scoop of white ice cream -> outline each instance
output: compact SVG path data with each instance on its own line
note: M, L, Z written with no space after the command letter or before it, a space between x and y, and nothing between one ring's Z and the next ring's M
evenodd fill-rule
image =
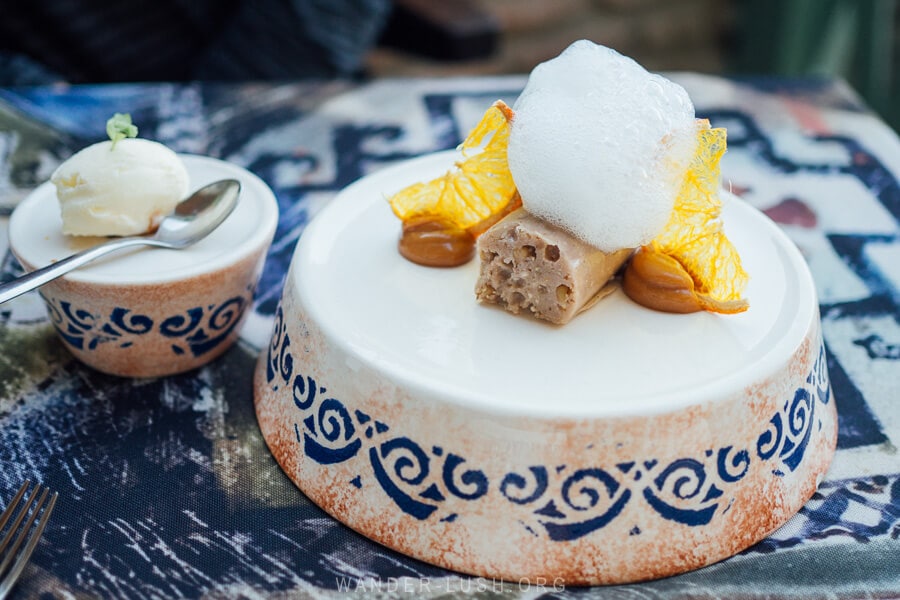
M573 44L558 57L535 67L515 106L508 148L508 164L527 211L563 228L589 244L608 252L647 244L666 225L695 146L694 108L684 89L665 78L647 72L634 61L610 49L584 40Z
M58 167L51 177L52 183L56 186L63 223L63 233L73 235L121 236L142 234L154 229L161 218L172 212L176 204L187 195L189 184L189 177L183 162L174 152L158 142L135 138L120 140L112 147L111 141L101 142L87 147L75 154Z

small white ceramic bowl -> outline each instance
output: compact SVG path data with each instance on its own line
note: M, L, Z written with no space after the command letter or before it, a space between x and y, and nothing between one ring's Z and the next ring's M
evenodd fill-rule
M836 444L836 411L831 395L813 281L799 251L771 221L733 196L726 195L723 219L750 275L750 310L740 315L666 314L639 307L619 291L559 328L475 302L476 263L449 270L422 267L404 260L395 249L400 227L384 197L413 182L437 177L453 163L455 153L441 153L387 168L348 187L307 227L293 258L270 347L260 358L255 379L256 411L264 437L283 469L314 502L357 531L400 552L448 568L488 577L552 581L569 585L626 582L675 574L728 557L758 541L788 520L811 496L829 465Z
M120 376L143 377L167 375L197 368L223 353L237 338L277 225L278 209L274 194L262 180L241 167L211 158L187 155L182 157L189 172L191 191L219 179L232 178L240 181L242 188L237 207L221 226L197 244L179 251L147 247L102 258L40 288L51 320L64 344L80 361L99 370ZM46 182L21 202L12 215L9 230L10 248L28 272L98 243L103 238L86 238L62 235L61 219L54 186Z

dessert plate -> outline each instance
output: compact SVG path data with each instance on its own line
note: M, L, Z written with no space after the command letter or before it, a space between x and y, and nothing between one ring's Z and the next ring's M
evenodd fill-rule
M242 167L209 157L181 155L194 189L220 179L238 179L242 189L237 206L225 221L200 242L181 250L146 247L103 257L43 286L40 291L51 321L65 347L80 361L98 370L121 376L150 377L169 375L200 367L223 353L237 338L247 315L278 220L278 206L274 194L262 180ZM15 210L10 221L10 248L28 272L34 270L107 240L103 238L64 235L55 186L48 181L34 190Z
M409 555L448 568L489 577L547 579L574 585L623 582L665 576L705 565L738 552L783 524L812 494L835 452L836 429L813 281L799 252L775 224L740 200L725 193L723 221L752 278L747 292L752 308L740 315L658 313L637 305L618 291L561 328L475 302L476 262L454 269L424 268L404 260L395 249L401 227L384 198L404 186L439 175L452 165L457 153L444 152L409 161L370 175L345 189L305 230L292 262L270 347L260 358L255 379L256 409L263 435L284 470L310 498L340 520L369 537Z
M190 176L191 192L217 180L231 178L241 182L242 188L240 199L234 211L224 223L187 251L152 248L144 248L136 252L126 252L98 260L66 275L66 280L92 283L149 282L168 281L220 268L239 259L249 247L260 246L271 235L277 221L277 204L273 194L266 184L252 173L237 165L213 158L195 155L180 155ZM34 190L16 209L10 226L17 243L14 250L19 257L37 268L103 242L106 238L86 236L70 236L62 234L62 222L55 186L46 181Z

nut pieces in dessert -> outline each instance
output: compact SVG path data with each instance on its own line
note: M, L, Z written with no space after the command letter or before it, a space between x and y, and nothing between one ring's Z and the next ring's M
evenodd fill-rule
M478 301L497 304L514 314L525 313L561 325L608 293L610 280L625 268L625 293L637 303L660 311L736 313L749 308L743 294L748 278L737 251L725 235L720 217L719 162L726 146L724 129L711 129L707 121L695 119L693 106L685 90L610 49L584 40L574 43L558 57L536 67L512 110L500 100L491 106L460 148L465 155L484 144L482 151L468 157L439 179L406 187L388 200L404 226L399 246L402 256L426 266L454 266L468 261L466 231L476 241L480 272L475 289Z

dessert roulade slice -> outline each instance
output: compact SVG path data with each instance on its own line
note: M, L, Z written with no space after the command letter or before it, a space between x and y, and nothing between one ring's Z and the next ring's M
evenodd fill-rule
M497 304L514 314L529 312L538 318L557 324L565 324L591 302L632 253L633 249L623 249L610 253L604 252L576 238L564 230L532 215L523 209L517 209L478 238L477 251L480 262L480 269L475 291L478 301Z

